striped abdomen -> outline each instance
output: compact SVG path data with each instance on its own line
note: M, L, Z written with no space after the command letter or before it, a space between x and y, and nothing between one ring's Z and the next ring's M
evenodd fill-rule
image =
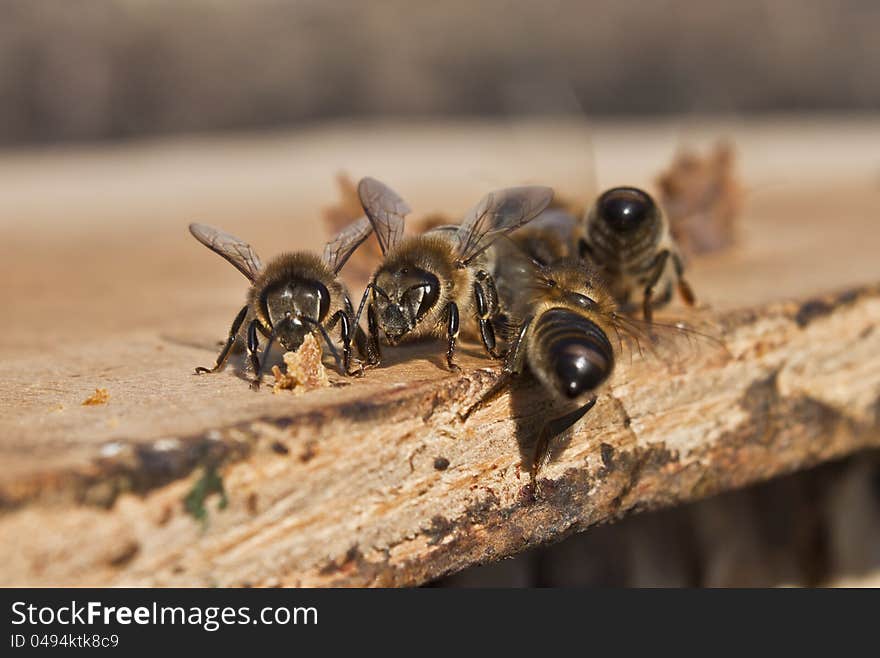
M610 376L614 365L614 353L610 342L604 331L596 323L581 315L564 308L552 308L536 319L530 346L529 362L532 370L544 385L566 399L575 399L597 388Z
M592 257L610 273L634 276L647 272L655 256L658 244L662 237L663 220L658 207L650 196L639 188L624 188L610 189L599 197L590 214L586 238Z
M649 222L630 233L618 233L600 218L590 222L587 232L587 240L596 263L613 274L624 274L634 276L647 272L655 257L661 233L662 224L658 221Z

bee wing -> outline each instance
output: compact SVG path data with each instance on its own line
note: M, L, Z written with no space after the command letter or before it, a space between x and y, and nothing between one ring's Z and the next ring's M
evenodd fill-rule
M233 265L252 282L255 280L262 268L261 260L251 246L237 237L205 224L191 223L189 229L192 235L201 243L228 261Z
M369 236L373 230L373 225L368 217L365 216L350 224L337 234L335 238L326 244L323 253L323 262L337 274L355 251Z
M458 256L460 262L466 264L485 250L498 238L524 225L541 213L549 204L553 196L552 188L540 186L527 186L500 190L490 193L481 199L466 215L456 234L459 243Z
M721 354L730 355L723 341L716 336L718 329L703 322L698 328L691 324L680 321L660 322L653 321L649 323L614 312L611 318L614 335L609 337L619 350L621 355L628 354L631 361L633 354L643 358L655 358L669 365L677 365L705 354Z
M536 228L546 230L552 232L561 242L567 242L571 237L577 227L579 222L579 218L567 210L560 208L548 208L539 214L534 220L530 222L530 228Z
M365 212L375 231L383 255L400 241L403 235L405 223L405 216L412 211L407 203L395 192L390 188L376 179L367 177L362 179L358 185L358 195Z

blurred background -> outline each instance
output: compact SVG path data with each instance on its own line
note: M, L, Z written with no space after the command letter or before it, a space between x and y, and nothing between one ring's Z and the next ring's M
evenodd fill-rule
M870 0L743 0L739 2L554 0L538 3L504 1L421 3L393 0L365 3L312 0L192 1L153 0L1 0L0 7L0 143L8 145L116 139L175 133L270 128L352 117L502 116L517 113L567 110L553 93L559 85L568 85L589 115L734 114L804 111L873 111L880 105L878 28L880 5Z
M0 250L6 280L17 277L16 290L4 293L4 306L18 311L0 345L3 356L55 342L33 329L44 325L47 305L67 316L68 337L166 327L169 315L186 308L193 332L212 335L231 318L229 300L242 292L236 272L191 265L196 249L184 236L186 221L205 217L269 250L279 226L289 232L291 215L310 222L299 239L307 246L319 245L327 232L316 218L336 197L334 173L394 175L409 183L407 197L425 209L465 207L486 185L536 179L534 155L543 143L539 180L575 191L600 170L603 180L650 183L671 160L683 134L729 139L745 152L736 169L753 194L745 214L776 216L783 190L760 196L761 185L793 182L792 162L817 181L835 174L839 197L817 191L801 205L853 212L874 212L880 183L880 4L871 0L747 0L719 2L609 0L522 2L448 0L444 3L252 0L246 3L212 0L0 0L0 225L7 236ZM793 585L880 584L880 473L877 454L869 454L683 508L639 516L496 565L469 570L438 585ZM121 313L102 311L111 299L125 305L136 282L139 302ZM783 140L785 158L766 146L768 136ZM61 291L56 283L72 271L81 279ZM167 292L184 275L191 276L190 290ZM872 197L851 196L849 184L872 192Z

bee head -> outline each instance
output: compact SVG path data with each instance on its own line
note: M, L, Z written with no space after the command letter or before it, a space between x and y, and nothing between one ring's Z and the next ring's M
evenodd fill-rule
M324 320L329 310L330 298L327 288L320 281L304 280L294 280L281 283L266 290L262 297L264 309L278 340L287 351L294 351L300 347L306 335L312 331L316 325Z
M631 187L617 187L604 192L599 198L596 204L596 215L614 231L618 233L629 233L636 230L657 215L658 209L650 195L640 189Z
M302 344L305 338L312 330L313 326L305 322L299 317L292 315L274 325L274 331L278 341L286 351L296 351Z
M440 283L435 275L419 268L411 267L402 267L391 271L383 271L376 277L373 288L373 302L375 306L377 320L389 343L393 345L400 341L407 333L411 332L429 311L436 305L440 291Z

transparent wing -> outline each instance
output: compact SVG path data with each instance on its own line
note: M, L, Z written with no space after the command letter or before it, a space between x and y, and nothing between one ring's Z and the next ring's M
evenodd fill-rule
M412 211L407 204L399 195L386 185L375 179L367 177L362 179L358 185L358 194L362 205L376 233L377 239L384 254L398 243L403 235L405 224L405 216Z
M576 241L580 230L578 217L567 210L551 207L541 213L525 227L508 236L526 252L533 259L545 265L549 265L571 257L575 252ZM496 249L499 243L495 242Z
M193 222L189 227L191 234L201 243L228 261L233 265L253 283L263 267L259 257L250 245L232 235L210 226Z
M467 263L485 250L498 238L524 225L542 212L552 200L553 192L551 188L540 186L525 186L527 187L508 188L490 193L468 212L457 232L459 246L458 253L460 262Z
M580 221L578 217L567 210L562 208L548 208L542 212L529 224L530 228L534 228L549 231L559 239L565 241L569 240L577 225Z
M617 350L619 358L632 360L633 356L657 359L669 366L681 366L697 358L711 355L730 356L724 342L718 337L720 333L717 327L705 321L696 326L690 322L677 321L655 322L648 323L614 312L610 317L614 335L608 335Z
M373 225L369 218L364 216L349 225L337 234L335 238L326 244L323 253L323 262L336 273L340 271L350 257L355 251L369 236L373 230Z

